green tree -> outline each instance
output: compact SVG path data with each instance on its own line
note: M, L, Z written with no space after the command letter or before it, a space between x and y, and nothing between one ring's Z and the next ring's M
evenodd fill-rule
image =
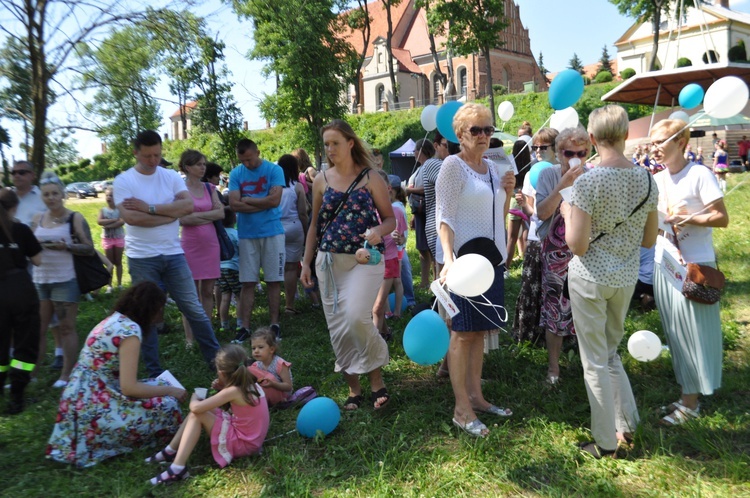
M362 103L362 99L359 81L360 74L365 61L371 35L371 23L372 19L369 13L369 5L366 0L357 0L358 7L349 11L346 18L346 22L349 28L353 31L360 31L362 36L363 46L362 50L358 55L355 71L350 80L354 87L355 92L352 112L357 112L357 107Z
M6 147L10 147L10 137L8 131L0 125L0 163L2 164L3 176L2 182L0 184L5 185L10 185L10 181L9 168L7 160L6 160L4 148Z
M98 46L84 46L79 51L83 66L81 80L86 87L95 90L92 100L87 109L95 115L95 131L105 144L112 161L123 171L132 163L132 139L142 129L158 129L161 121L159 104L153 96L158 79L156 70L157 56L150 31L137 24L114 31Z
M575 70L582 74L584 74L584 68L582 63L580 59L575 52L573 56L569 62L568 68L571 69Z
M415 8L421 8L425 10L425 14L428 19L428 38L430 45L430 52L432 56L435 77L440 83L441 88L448 89L449 79L453 88L453 66L450 51L446 51L446 59L448 76L443 72L440 63L440 55L438 54L435 37L435 27L429 22L430 16L429 14L430 4L436 0L415 0Z
M455 53L465 56L478 52L483 55L486 66L486 72L487 78L485 92L489 97L489 101L493 124L495 120L495 112L491 58L491 50L502 45L500 34L507 25L504 16L504 0L469 0L462 2L440 0L430 10L430 22L449 40L447 44Z
M0 80L7 84L0 91L0 115L12 121L16 121L22 123L24 134L24 145L27 149L30 144L31 119L32 111L31 88L31 67L28 59L24 57L24 49L18 38L8 37L4 46L0 51Z
M617 10L622 14L636 19L640 22L652 22L653 38L652 51L649 60L649 71L657 70L657 56L661 25L661 16L670 12L672 5L676 4L678 0L608 0L619 9ZM703 0L680 0L683 9L696 6L697 4L704 3Z
M602 49L602 53L601 57L599 61L599 67L597 73L605 71L611 74L613 73L611 62L609 55L608 50L605 44Z
M392 94L395 108L398 109L399 99L399 85L396 80L394 67L392 47L393 35L392 7L396 7L400 4L401 0L381 0L385 8L387 24L386 41L386 48L388 63L389 78L391 83Z
M31 81L30 92L32 104L31 118L32 138L30 159L40 175L46 165L46 153L48 137L48 110L51 103L52 85L57 84L56 77L65 70L70 68L70 57L81 43L98 35L104 30L112 26L131 23L143 16L141 12L124 10L120 1L108 0L0 0L0 10L8 13L11 20L0 24L0 30L24 48L23 60L27 61L31 69ZM62 88L70 94L72 89Z
M340 97L346 89L347 78L351 75L356 64L357 55L349 44L344 41L342 34L346 26L344 18L336 14L334 10L342 10L346 5L330 0L320 0L313 2L302 0L290 0L283 2L268 2L264 0L234 0L233 7L240 16L251 18L254 24L254 46L251 52L251 58L267 61L264 70L266 75L276 73L280 78L276 94L265 96L261 104L261 112L266 119L275 120L280 123L295 123L301 120L307 124L307 140L304 145L314 148L316 159L320 161L322 149L319 133L320 128L332 119L343 117L347 107ZM289 25L289 19L305 19L291 29Z
M542 52L540 51L538 62L538 64L541 74L542 74L545 85L547 85L551 82L547 76L548 72L549 72L544 65Z

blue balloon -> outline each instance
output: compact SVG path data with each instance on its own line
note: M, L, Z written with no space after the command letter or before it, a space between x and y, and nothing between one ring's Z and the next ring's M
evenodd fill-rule
M702 87L696 83L692 83L687 85L680 91L678 99L681 106L685 109L691 109L700 105L703 100L704 95L704 91Z
M443 137L452 142L459 143L459 141L453 129L453 119L457 111L463 104L457 101L451 101L442 105L438 110L436 116L436 121L438 130Z
M405 329L403 339L403 345L406 355L413 361L421 365L432 365L444 358L448 351L450 336L447 326L441 317L434 311L430 309L421 312L412 318Z
M556 110L561 110L572 106L581 98L584 88L584 81L582 76L577 70L569 69L561 72L555 77L550 85L549 92L549 101L552 108Z
M542 170L548 167L552 167L551 163L545 161L541 161L533 165L530 169L528 174L530 179L530 182L533 188L536 189L539 176Z
M325 397L318 397L306 403L297 416L296 428L301 435L310 438L314 438L319 430L325 435L330 434L337 426L340 420L341 414L338 406L332 399Z
M390 305L390 310L395 313L395 300L396 298L395 293L391 293L388 297L389 307ZM406 299L404 296L402 299L401 313L407 312L406 311L408 306L407 305Z

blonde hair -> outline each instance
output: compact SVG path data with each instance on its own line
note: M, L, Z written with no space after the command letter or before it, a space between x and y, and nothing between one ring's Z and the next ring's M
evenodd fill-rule
M555 141L555 149L558 154L568 146L573 145L586 147L587 154L590 154L592 145L588 133L581 127L579 126L575 128L568 128L559 133Z
M454 116L453 121L453 129L457 136L461 133L466 130L478 119L485 119L492 120L492 115L489 109L485 106L474 103L467 103L460 107Z
M64 183L60 179L54 172L50 171L44 171L39 182L40 187L51 184L57 186L64 198L66 196L66 192Z
M314 168L308 154L304 148L298 148L290 154L297 159L299 172L304 173L309 168Z
M365 147L364 143L355 133L351 127L346 121L337 118L321 128L321 135L330 130L339 131L347 141L352 140L354 145L351 149L351 156L354 164L364 167L374 168L374 159L371 152ZM334 166L336 164L327 157L329 166Z
M242 346L229 344L219 349L214 360L217 371L223 373L226 379L226 383L225 387L237 386L242 394L243 398L248 404L255 405L259 402L260 394L255 387L257 379L250 371L247 367L248 355L246 351Z
M685 121L678 119L665 119L656 123L651 130L650 135L658 131L665 131L670 137L675 136L675 137L672 141L678 143L680 139L684 139L685 143L680 149L684 152L686 146L690 139L690 131ZM698 147L698 150L702 151L702 147Z
M589 116L588 131L596 140L599 143L605 144L610 146L620 142L624 142L627 137L628 132L629 122L626 111L620 105L608 105L603 107L593 110Z

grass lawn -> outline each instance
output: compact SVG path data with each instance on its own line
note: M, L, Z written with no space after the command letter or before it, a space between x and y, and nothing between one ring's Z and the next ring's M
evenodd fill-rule
M405 356L400 339L409 318L396 322L390 363L383 372L393 398L387 412L375 414L368 402L356 413L345 412L337 429L327 439L305 439L294 432L297 410L272 412L272 423L263 456L237 460L223 471L214 463L204 437L188 463L194 477L183 483L153 490L147 481L157 469L142 462L154 449L146 448L82 471L44 460L45 446L55 421L59 392L50 389L57 375L46 365L40 366L38 382L29 387L28 396L34 399L23 414L13 417L0 415L0 496L27 496L321 496L750 496L750 382L748 324L750 320L750 226L748 219L750 181L733 191L726 200L731 219L729 228L714 231L720 266L729 279L721 306L725 351L723 388L702 402L702 418L682 428L664 429L658 425L658 407L678 398L679 393L668 354L650 363L638 363L627 352L623 341L622 354L643 420L636 433L636 447L626 459L597 461L580 454L574 443L588 439L589 409L577 352L563 353L561 385L553 389L545 386L546 350L515 344L501 334L501 348L485 356L486 399L515 410L508 421L482 417L492 430L490 437L479 441L459 433L451 424L453 399L450 384L436 380L436 367L420 367ZM322 312L300 301L301 316L282 316L283 346L280 355L292 362L296 388L312 384L320 394L342 403L348 393L343 378L333 373L334 360ZM178 311L168 308L168 321L175 332L161 337L161 361L190 389L208 385L212 378L197 350L185 350ZM82 301L77 331L82 339L107 314L114 297L101 295L92 303ZM658 313L629 312L626 332L647 329L662 335ZM521 265L514 263L506 286L508 310L512 318ZM104 200L69 201L69 207L82 212L92 223ZM265 296L260 294L252 325L269 323ZM730 188L750 179L747 173L729 176ZM418 281L418 261L411 240L410 254ZM224 344L232 338L229 333L218 338ZM426 302L430 296L419 291L418 299ZM95 240L99 239L99 228L92 225Z

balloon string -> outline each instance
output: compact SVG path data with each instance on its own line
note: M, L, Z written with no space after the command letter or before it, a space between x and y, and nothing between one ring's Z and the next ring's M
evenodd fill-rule
M479 295L486 301L486 304L480 301L477 301L465 296L463 296L466 301L479 313L486 319L496 327L506 333L508 332L501 325L494 322L493 319L484 314L474 303L477 303L483 306L488 306L494 310L497 315L498 320L501 322L507 322L508 317L508 313L506 308L501 305L495 305L490 302L483 294ZM502 318L497 308L504 310L505 318Z
M421 148L420 146L419 154L415 156L415 162L413 167L409 179L413 175L416 169L418 163L417 159L418 155L422 152L422 148L424 145L424 141ZM424 136L423 140L426 140L429 133L429 131L426 131L425 138ZM408 183L408 178L407 181Z
M707 114L704 110L697 112L692 116L690 120L686 125L671 136L659 145L666 145L674 139L695 122L702 117Z

